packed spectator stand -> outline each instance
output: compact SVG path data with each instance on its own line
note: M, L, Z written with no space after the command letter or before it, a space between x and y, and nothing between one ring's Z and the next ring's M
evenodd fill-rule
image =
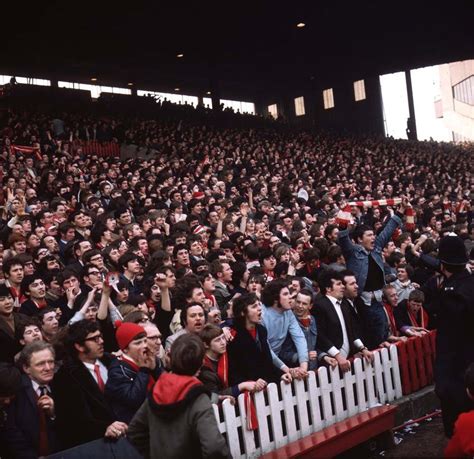
M450 363L442 359L437 367L439 388L457 385L459 380L446 382L453 372L462 372L474 361L472 336L446 329L445 292L458 291L453 276L466 283L456 300L458 326L473 326L474 234L472 220L472 145L344 136L294 126L261 117L141 100L143 111L131 113L119 97L71 110L44 105L44 110L8 93L0 111L0 177L2 280L0 287L0 356L3 386L16 381L15 394L2 391L1 397L17 395L3 409L1 457L39 457L102 439L128 438L144 456L191 457L196 448L215 458L228 455L224 438L219 434L211 406L245 393L249 429L254 429L252 394L264 390L271 382L302 380L322 366L348 373L356 357L372 363L376 351L437 330L443 350L460 345L464 350ZM458 413L470 410L469 402L444 390L445 430L450 437ZM205 420L195 444L183 413ZM460 267L451 277L440 267L444 265ZM148 425L160 433L155 439L146 436ZM123 158L122 151L138 152Z

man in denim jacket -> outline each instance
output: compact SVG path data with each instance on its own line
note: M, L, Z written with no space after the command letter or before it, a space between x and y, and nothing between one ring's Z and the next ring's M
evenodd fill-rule
M382 289L385 283L382 253L384 247L389 241L396 229L401 226L405 209L409 206L408 201L404 198L398 210L389 220L379 235L375 236L373 229L365 225L359 225L354 232L355 245L349 238L349 229L341 227L338 236L338 240L343 252L346 262L347 268L354 272L361 291L361 297L366 307L363 314L369 348L374 349L384 341L384 331L387 321L382 304Z

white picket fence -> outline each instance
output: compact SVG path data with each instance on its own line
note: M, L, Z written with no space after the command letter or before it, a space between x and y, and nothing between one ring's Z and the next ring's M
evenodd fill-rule
M215 415L221 432L225 435L233 458L254 458L318 431L335 423L379 405L390 402L402 396L402 389L396 347L392 345L389 349L383 349L375 353L374 364L368 364L360 359L355 359L351 371L341 376L338 368L334 369L319 368L316 373L311 372L306 381L296 381L291 384L280 383L280 392L276 384L269 384L264 391L256 393L254 398L259 428L255 431L247 430L244 395L239 395L238 406L234 406L226 399L221 407L214 405Z

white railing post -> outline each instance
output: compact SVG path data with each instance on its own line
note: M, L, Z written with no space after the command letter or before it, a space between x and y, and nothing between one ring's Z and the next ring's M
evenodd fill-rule
M242 429L243 444L246 457L250 457L257 450L255 442L254 432L246 428L247 418L245 403L245 397L242 393L238 398L238 403L241 421Z
M402 392L402 388L400 370L398 358L398 353L397 346L391 344L390 349L390 358L392 365L392 369L395 391L395 399L401 398L403 394Z
M239 424L241 425L242 420L242 416L236 417L235 407L231 404L230 400L226 399L222 404L227 440L228 445L232 456L235 459L242 457L238 431Z
M338 368L328 370L324 367L319 368L317 374L310 371L307 381L295 381L291 384L280 383L282 399L280 399L277 385L273 383L269 384L265 391L253 395L259 426L257 433L259 445L255 442L255 432L247 429L247 416L243 393L239 396L238 401L240 416L236 415L236 408L227 400L223 401L222 409L223 415L221 419L218 407L213 407L220 431L226 435L230 451L234 459L246 458L252 459L310 434L377 405L393 401L402 396L401 379L396 346L392 345L389 349L382 349L376 352L373 365L358 358L354 360L351 371L341 375ZM282 410L285 426L282 425Z
M299 422L299 428L300 438L303 438L311 433L311 428L309 420L308 404L307 403L310 397L310 393L305 389L305 381L299 380L294 381L296 400L297 413Z
M267 392L269 400L270 418L274 439L275 445L275 450L283 446L288 443L287 439L288 435L284 435L283 430L281 418L281 412L283 409L283 404L278 395L278 389L276 384L269 384L267 388Z
M284 383L280 385L282 394L283 407L283 411L286 427L288 438L287 443L292 442L298 439L298 434L296 426L295 414L294 409L295 404L294 399L292 392L292 385Z
M262 391L254 394L256 412L258 421L258 433L260 441L260 446L262 450L262 453L267 452L272 450L273 445L271 441L268 427L267 416L267 410L269 412L268 408L265 404L265 399L264 392Z

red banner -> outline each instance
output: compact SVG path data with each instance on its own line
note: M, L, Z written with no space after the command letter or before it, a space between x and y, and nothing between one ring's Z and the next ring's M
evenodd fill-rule
M23 146L17 145L11 145L11 148L13 151L25 154L35 154L38 159L41 160L42 158L40 150L38 147Z

